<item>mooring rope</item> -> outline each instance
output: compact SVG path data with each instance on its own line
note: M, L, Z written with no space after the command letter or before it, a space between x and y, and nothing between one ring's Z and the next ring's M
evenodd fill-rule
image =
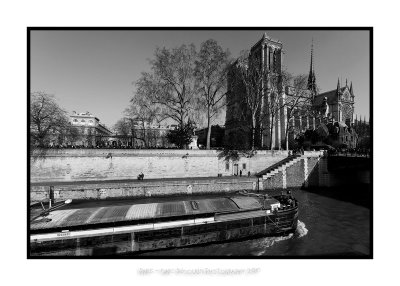
M274 222L273 222L271 218L267 215L267 218L279 229L281 228Z

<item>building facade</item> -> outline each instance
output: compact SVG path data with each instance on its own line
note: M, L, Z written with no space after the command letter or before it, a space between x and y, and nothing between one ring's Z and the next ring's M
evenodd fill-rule
M352 83L341 86L338 80L336 89L321 93L318 93L317 83L313 60L313 43L311 47L311 58L306 90L300 91L294 87L284 84L282 70L283 61L282 42L274 40L265 35L251 48L249 57L260 57L260 67L264 72L262 94L255 131L254 146L261 149L284 149L293 148L297 136L304 133L308 130L316 130L322 125L335 132L335 145L346 144L354 149L357 139L354 129L354 107L355 97ZM246 96L246 83L238 84L241 80L237 75L237 67L234 63L228 73L228 83L225 140L229 142L236 141L245 148L250 148L252 139L252 129L249 114L245 100ZM278 78L276 82L271 82L271 78ZM302 100L294 100L300 96ZM296 104L291 106L292 101Z
M164 125L166 124L157 124L140 120L137 120L129 118L125 118L120 124L115 126L115 132L114 139L112 144L119 147L140 148L170 148L174 146L168 142L166 136L169 131L177 128L177 124Z
M166 137L167 133L171 130L177 129L177 125L165 125L159 124L143 123L138 121L133 123L133 128L134 137L133 146L136 148L169 148L174 147L168 141Z
M357 139L357 148L368 149L372 148L371 147L371 142L370 138L371 134L371 128L370 119L367 123L365 116L363 120L361 118L357 118L357 115L354 122L354 129L358 136Z
M103 146L108 144L109 138L113 133L103 124L101 124L99 119L95 116L89 112L81 113L76 113L74 110L70 117L70 123L71 127L67 135L67 144L77 146L90 147Z

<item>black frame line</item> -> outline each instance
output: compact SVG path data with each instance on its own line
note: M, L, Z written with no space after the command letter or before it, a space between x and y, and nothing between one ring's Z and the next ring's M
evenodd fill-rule
M152 27L76 27L72 26L68 27L51 27L40 26L36 27L27 27L27 129L27 258L30 259L146 259L150 260L155 259L346 259L373 259L373 207L374 203L373 182L373 27L364 26L348 27L322 26L314 27L310 26L294 27L257 27L253 26L245 27L237 27L233 26L227 27L203 27L199 26L187 27L179 27L175 26L163 27L158 26ZM323 255L301 256L205 256L133 256L62 256L31 256L30 253L30 193L30 166L30 113L31 69L30 55L31 49L30 45L31 39L31 31L39 31L42 30L48 30L61 31L65 30L82 31L87 30L91 31L102 30L115 31L128 30L133 31L172 30L213 31L218 30L243 31L247 30L251 31L258 30L281 30L308 31L312 30L319 31L369 31L369 60L370 64L369 73L370 85L370 94L369 99L370 107L370 135L371 157L370 188L372 188L371 194L370 225L370 254L366 256L357 256Z

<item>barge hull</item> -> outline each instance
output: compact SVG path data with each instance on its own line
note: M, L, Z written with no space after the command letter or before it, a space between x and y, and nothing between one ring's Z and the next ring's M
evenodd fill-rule
M84 236L75 238L61 237L56 239L38 240L31 240L31 256L95 256L133 254L142 252L199 245L254 238L254 237L286 235L296 230L298 219L297 206L296 208L282 213L260 216L236 219L232 219L229 214L216 216L214 222L157 229L137 231L127 231L99 234L92 236Z

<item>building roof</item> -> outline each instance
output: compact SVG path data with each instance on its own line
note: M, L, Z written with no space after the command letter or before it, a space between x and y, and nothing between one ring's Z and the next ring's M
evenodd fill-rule
M337 89L335 89L333 90L318 94L319 95L315 96L314 103L314 105L320 105L322 104L325 97L327 98L328 104L333 104L337 102ZM340 88L340 90L341 94L347 88L345 87Z

